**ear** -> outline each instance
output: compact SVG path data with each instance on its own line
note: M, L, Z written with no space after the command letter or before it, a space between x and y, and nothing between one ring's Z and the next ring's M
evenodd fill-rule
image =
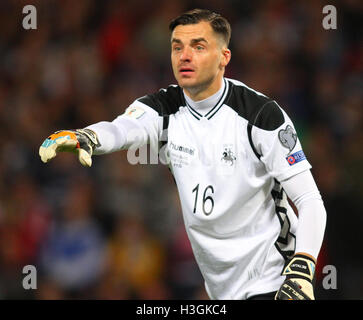
M227 66L231 58L231 51L227 48L223 48L222 51L222 57L221 61L220 66L223 68Z

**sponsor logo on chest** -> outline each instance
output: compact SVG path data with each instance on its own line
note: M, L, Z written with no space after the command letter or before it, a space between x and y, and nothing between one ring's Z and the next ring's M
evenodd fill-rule
M189 166L192 160L196 157L197 153L196 148L190 146L183 143L178 143L171 141L169 141L168 146L168 153L170 160L170 162L173 168L182 168L186 166Z
M195 149L194 148L181 145L174 144L173 142L170 142L169 147L171 150L178 151L189 154L190 155L194 155L195 151Z

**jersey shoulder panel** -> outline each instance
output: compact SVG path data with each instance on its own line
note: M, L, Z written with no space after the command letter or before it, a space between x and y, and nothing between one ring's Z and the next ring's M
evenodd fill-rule
M184 96L182 90L179 86L175 85L171 85L166 89L161 89L155 93L146 95L136 100L148 106L157 111L160 116L165 116L176 113L179 109L179 107L185 105Z
M257 127L261 129L271 131L276 129L284 123L284 115L280 108L274 100L259 92L247 86L240 81L228 79L230 83L231 91L227 100L225 103L238 113L238 115L247 120L249 124Z

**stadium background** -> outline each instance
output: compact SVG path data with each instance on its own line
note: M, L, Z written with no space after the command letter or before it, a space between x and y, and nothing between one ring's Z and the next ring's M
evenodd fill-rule
M186 9L201 7L216 10L228 18L232 26L232 59L225 76L238 79L277 100L293 119L324 200L328 215L326 233L317 272L317 299L363 299L362 261L363 183L362 166L363 162L362 57L361 24L362 4L359 0L331 1L217 1L180 1L158 0L111 1L69 0L21 1L1 0L0 6L0 299L197 299L206 298L201 277L195 262L184 230L176 188L167 168L162 165L129 165L124 152L95 158L92 169L83 168L73 155L63 154L48 164L43 164L38 157L39 144L52 132L59 129L78 128L103 120L111 120L122 112L134 99L176 82L171 73L168 22ZM322 29L322 7L327 4L335 4L338 14L338 30ZM22 286L22 268L29 263L37 267L37 290L24 290ZM22 29L22 7L32 3L37 9L37 30ZM324 265L333 265L337 271L337 289L326 290L321 286Z

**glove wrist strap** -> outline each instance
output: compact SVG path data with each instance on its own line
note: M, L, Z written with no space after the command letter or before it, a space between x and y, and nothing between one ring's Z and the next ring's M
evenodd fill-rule
M87 129L77 129L75 130L76 132L77 133L87 137L89 140L90 145L91 143L92 148L100 146L100 144L99 142L96 134L93 130L89 129L85 128Z
M294 278L299 278L304 279L312 283L313 281L315 270L315 263L313 259L305 255L301 254L295 254L284 269L282 275L285 275L287 279Z

